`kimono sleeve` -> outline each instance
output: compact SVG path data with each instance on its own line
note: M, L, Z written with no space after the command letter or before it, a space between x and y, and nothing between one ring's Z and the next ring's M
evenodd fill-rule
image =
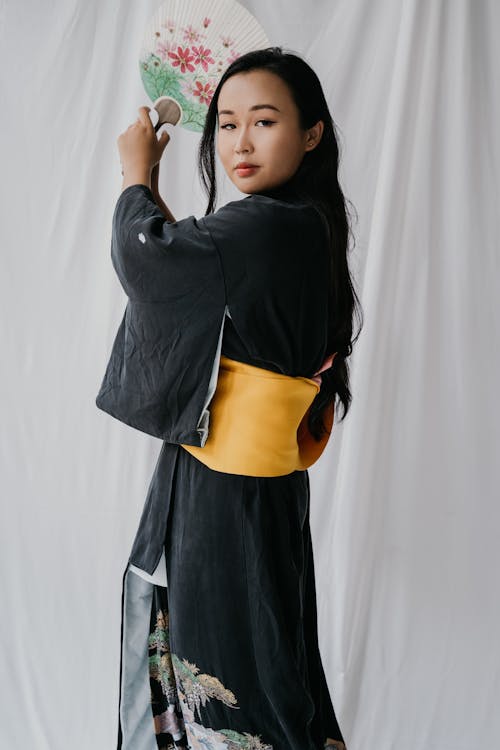
M111 257L113 266L128 299L96 401L96 406L126 424L168 442L203 446L208 436L209 413L208 406L215 389L219 363L225 314L227 310L224 277L219 253L205 225L193 216L174 222L168 222L156 204L149 188L144 185L133 185L125 189L117 199L112 221Z
M205 278L210 282L222 271L217 267L218 253L210 234L204 224L193 215L175 222L168 222L153 198L152 192L146 185L138 184L127 187L118 198L113 215L112 224L111 257L114 268L122 286L129 299L147 302L161 302L172 301L183 296L192 296L191 302L196 303L197 293L203 299L203 287L199 282Z

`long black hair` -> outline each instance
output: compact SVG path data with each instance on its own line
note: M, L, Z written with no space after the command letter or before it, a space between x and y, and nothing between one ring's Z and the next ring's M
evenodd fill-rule
M299 112L301 129L307 130L321 120L325 123L321 139L316 147L305 153L300 165L288 183L302 196L316 205L327 220L331 252L331 279L329 303L329 318L327 355L336 352L332 367L322 373L321 387L311 405L307 424L312 435L319 440L326 430L323 418L325 408L338 397L343 407L342 421L348 412L352 398L349 386L349 373L347 360L360 333L363 323L362 310L352 282L347 260L350 238L354 239L352 234L346 200L340 187L338 179L339 152L335 125L327 104L319 79L311 67L301 57L289 52L283 52L281 47L270 47L249 52L235 59L224 72L220 79L210 102L198 151L198 169L209 200L205 215L213 212L216 199L215 134L217 123L217 107L220 90L227 79L238 73L258 69L269 71L281 77L288 87ZM353 339L353 317L356 313L359 320L358 332Z

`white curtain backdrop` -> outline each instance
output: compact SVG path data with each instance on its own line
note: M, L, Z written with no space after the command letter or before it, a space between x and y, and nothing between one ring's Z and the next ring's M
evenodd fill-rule
M317 70L341 136L343 189L359 213L351 262L366 322L351 361L352 409L310 474L320 642L326 674L348 750L497 750L500 746L499 450L500 446L499 175L500 3L492 0L242 0L264 26L270 40L302 55ZM0 748L7 750L111 750L116 746L121 579L161 443L99 412L94 402L126 300L110 262L111 215L122 185L116 139L149 101L141 85L137 56L143 29L161 0L4 0L0 1L1 138L1 486ZM176 217L203 216L206 202L196 171L197 134L176 129L163 157L160 182L164 199ZM219 205L240 196L226 177Z

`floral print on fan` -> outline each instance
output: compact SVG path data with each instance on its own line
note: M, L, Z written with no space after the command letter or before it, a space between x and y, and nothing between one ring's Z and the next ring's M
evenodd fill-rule
M153 101L164 95L169 95L179 101L183 111L182 124L185 128L202 132L207 110L219 79L227 66L240 56L235 40L228 35L220 34L217 39L217 44L206 45L207 34L202 31L210 25L211 21L210 17L204 17L197 27L192 24L178 27L173 19L167 19L155 33L156 41L154 48L140 62L140 73L146 91Z
M238 709L236 696L214 676L200 672L199 666L179 657L170 651L168 623L168 613L159 608L156 615L156 623L151 623L149 639L149 669L154 725L159 747L169 750L180 750L180 748L189 748L193 750L273 750L272 745L262 741L259 735L227 729L216 730L204 726L195 720L197 714L200 719L200 706L205 706L207 702L213 699L220 701L229 707ZM161 744L160 734L170 735L175 743ZM154 715L159 705L161 712Z

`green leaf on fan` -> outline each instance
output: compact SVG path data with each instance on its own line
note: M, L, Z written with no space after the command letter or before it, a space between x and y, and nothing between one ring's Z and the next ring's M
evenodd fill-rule
M199 132L203 131L204 124L207 110L205 105L198 104L192 101L188 101L183 98L181 101L181 105L183 109L182 125L187 129Z
M154 101L160 96L167 95L177 98L180 93L180 84L182 80L182 76L169 65L164 63L156 56L151 54L149 58L140 62L140 72L144 87L150 98Z

